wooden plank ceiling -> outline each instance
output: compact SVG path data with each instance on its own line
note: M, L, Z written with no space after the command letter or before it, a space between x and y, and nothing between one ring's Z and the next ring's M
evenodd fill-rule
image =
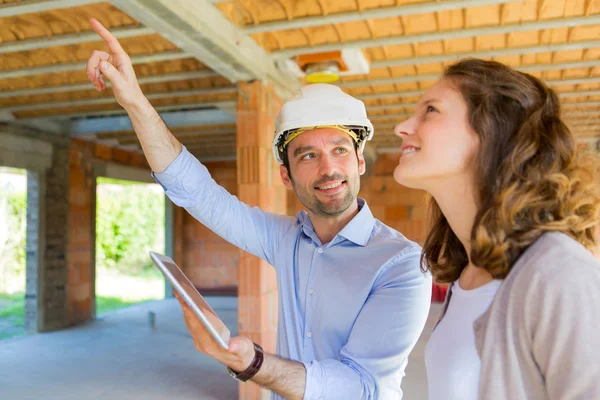
M223 15L248 35L275 59L351 46L361 48L370 63L370 74L343 77L339 83L345 91L364 100L376 127L374 146L384 152L400 143L392 134L393 125L411 113L421 93L431 85L447 65L465 55L497 60L542 78L558 92L564 105L565 118L583 143L600 139L600 0L439 0L211 0ZM108 90L99 94L87 82L84 64L93 49L105 49L87 23L93 16L118 35L123 46L130 55L144 91L159 110L168 111L220 108L235 111L236 86L150 28L146 27L108 2L84 0L0 0L0 118L19 122L70 121L124 114ZM173 131L191 150L203 159L235 157L235 123L177 127ZM84 133L81 138L132 149L139 149L132 131Z

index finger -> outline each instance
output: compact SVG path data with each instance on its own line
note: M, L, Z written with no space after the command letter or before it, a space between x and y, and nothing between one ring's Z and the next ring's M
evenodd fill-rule
M115 36L108 30L97 20L95 18L91 18L89 21L92 27L105 42L108 46L109 50L114 54L119 53L124 53L123 49Z

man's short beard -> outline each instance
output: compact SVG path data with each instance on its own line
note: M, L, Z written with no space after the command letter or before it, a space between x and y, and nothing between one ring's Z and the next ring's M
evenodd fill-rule
M308 194L309 199L306 198L301 191L299 191L292 177L290 175L290 180L291 182L297 197L302 204L311 212L316 215L324 217L334 217L342 214L353 204L357 197L360 187L360 178L355 183L350 181L348 177L344 177L348 190L341 203L337 203L338 205L334 205L335 208L330 207L318 199L314 193Z

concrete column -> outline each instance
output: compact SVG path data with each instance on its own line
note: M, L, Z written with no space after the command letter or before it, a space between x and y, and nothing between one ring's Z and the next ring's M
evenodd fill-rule
M47 134L8 124L0 124L0 165L4 165L28 170L26 270L25 329L31 332L39 332L63 328L70 324L69 305L67 295L67 243L68 239L67 234L69 178L69 139L67 135Z
M45 219L39 217L45 215L45 204L43 200L46 196L44 176L45 172L33 171L28 170L27 175L26 248L26 278L25 311L24 326L26 331L34 333L38 331L39 320L38 309L42 309L38 305L39 301L38 290L40 278L38 272L43 261L45 244Z
M279 167L272 157L271 145L275 127L275 120L282 103L275 93L272 85L266 86L257 81L252 83L240 83L238 93L237 126L237 164L238 196L240 200L252 206L257 206L266 211L285 214L287 207L286 192L279 175ZM240 335L248 337L260 344L268 352L275 353L277 326L277 285L274 268L265 262L243 251L240 257L238 272L239 284L239 318L238 322ZM240 384L239 398L245 400L268 399L270 394L253 383Z
M38 332L49 331L64 328L70 324L70 315L67 292L68 282L67 263L69 170L69 153L68 140L63 142L56 141L53 145L52 154L52 165L48 170L28 171L27 228L26 261L27 278L26 285L25 326L28 331Z

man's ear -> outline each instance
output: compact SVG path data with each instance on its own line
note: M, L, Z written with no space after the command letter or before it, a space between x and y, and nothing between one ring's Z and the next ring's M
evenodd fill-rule
M283 165L280 165L280 175L283 183L287 190L293 190L291 179L289 176L287 168Z
M359 147L357 150L357 154L359 166L359 174L362 176L366 171L366 164L363 153L363 150Z

